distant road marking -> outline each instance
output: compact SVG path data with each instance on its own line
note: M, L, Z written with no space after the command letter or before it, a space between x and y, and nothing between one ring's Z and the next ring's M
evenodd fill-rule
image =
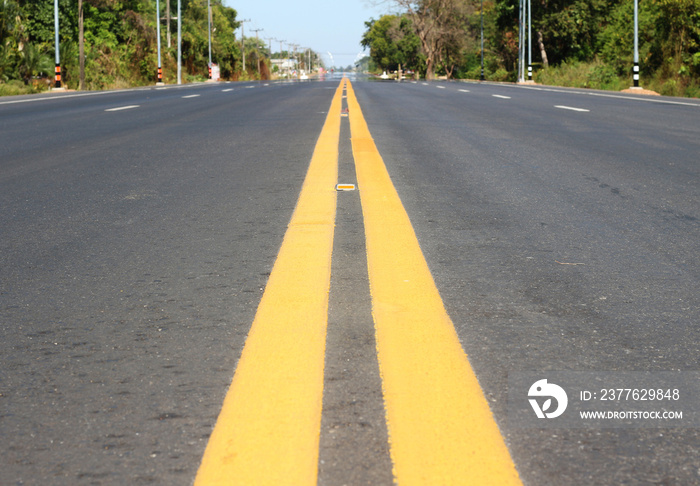
M430 84L426 82L423 82L422 85L427 86Z
M590 110L586 109L579 108L566 106L560 105L555 105L555 108L561 109L574 111L581 112L590 112Z
M132 109L140 107L140 105L129 105L128 106L124 106L113 108L103 110L106 112L114 112L119 111Z
M191 94L193 95L188 95L182 96L183 99L199 97L201 95L199 94Z
M379 363L382 380L391 453L396 483L402 485L446 484L463 485L521 485L520 479L475 375L461 346L453 324L447 314L408 217L370 133L350 82L347 86L352 148L355 162L365 227L368 266Z
M301 193L247 339L233 379L195 480L195 485L231 484L252 485L315 485L317 481L319 443L323 392L325 348L333 241L337 194L334 188L337 182L341 100L344 78L337 89L313 154Z
M227 89L223 89L222 92L229 92L234 90L233 88L229 88Z
M459 89L460 92L468 93L471 91L463 89Z
M511 99L511 97L509 96L499 95L493 94L492 97L503 99Z
M440 85L437 85L436 88L441 89L445 89L445 87Z
M249 89L253 89L256 87L254 86L247 86L245 88Z

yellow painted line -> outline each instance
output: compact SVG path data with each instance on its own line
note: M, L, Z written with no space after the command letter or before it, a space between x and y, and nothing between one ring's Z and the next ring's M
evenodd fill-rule
M347 87L352 142L365 225L372 307L395 479L399 485L519 485L520 479L474 373L460 344L452 322L447 314L408 217L372 138L350 82Z
M344 79L337 89L313 155L301 193L265 290L217 423L208 444L194 485L315 485L317 480L318 450L320 431L328 299L337 193L334 188L337 181L338 149L340 126L341 94Z

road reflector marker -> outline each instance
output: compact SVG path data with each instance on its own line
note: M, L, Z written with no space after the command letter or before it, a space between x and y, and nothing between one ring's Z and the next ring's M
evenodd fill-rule
M337 181L340 127L341 89L344 79L336 90L329 112L313 153L298 201L260 303L214 430L208 443L194 485L313 485L317 483L323 389L326 333L337 194L332 188Z
M338 191L352 191L356 189L356 188L355 184L342 184L340 183L335 186L337 192Z
M129 106L124 106L103 110L106 112L114 112L119 111L132 109L140 107L140 105L127 105Z
M521 485L519 476L475 374L460 343L453 324L445 309L407 214L371 135L352 87L348 81L351 140L360 194L366 237L368 269L377 347L395 480L398 485Z

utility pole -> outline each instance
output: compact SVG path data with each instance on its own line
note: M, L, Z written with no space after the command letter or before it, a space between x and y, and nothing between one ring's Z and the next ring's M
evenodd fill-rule
M247 72L246 68L245 53L245 44L244 27L244 23L246 22L250 22L251 20L250 19L240 20L242 33L241 46L242 56L243 72L245 73Z
M268 51L270 62L269 70L270 72L270 78L272 78L272 68L273 70L272 55L273 55L272 50L271 44L273 40L277 40L271 37L267 37L268 43L268 47L269 51Z
M294 63L295 67L298 67L298 64L296 55L297 49L301 46L297 44L291 44L291 48L292 46L294 49ZM299 76L299 74L297 71L297 76Z
M257 70L259 75L260 73L260 61L258 45L259 47L259 41L258 32L265 30L263 29L250 29L255 32L256 36L256 56Z
M269 55L270 59L272 59L272 51L271 44L273 40L277 40L271 37L266 37L267 41L268 39L268 43Z
M280 44L280 60L281 60L285 59L282 57L283 49L283 43L287 41L285 40L278 40ZM280 64L279 69L280 67L280 72L282 71L284 63L284 61L283 60Z

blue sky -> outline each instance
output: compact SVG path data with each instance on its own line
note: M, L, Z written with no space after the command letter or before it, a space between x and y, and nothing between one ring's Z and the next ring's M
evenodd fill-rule
M345 66L353 64L357 56L363 49L360 42L365 29L364 22L372 18L377 19L389 9L385 6L372 6L368 0L243 0L224 0L224 4L237 10L239 20L250 19L245 25L245 37L256 35L252 29L264 29L257 34L266 41L271 37L310 48L322 55L326 64L330 66L330 59L327 52L332 53L335 66ZM273 52L279 51L279 42L272 41ZM240 36L240 28L236 35Z

